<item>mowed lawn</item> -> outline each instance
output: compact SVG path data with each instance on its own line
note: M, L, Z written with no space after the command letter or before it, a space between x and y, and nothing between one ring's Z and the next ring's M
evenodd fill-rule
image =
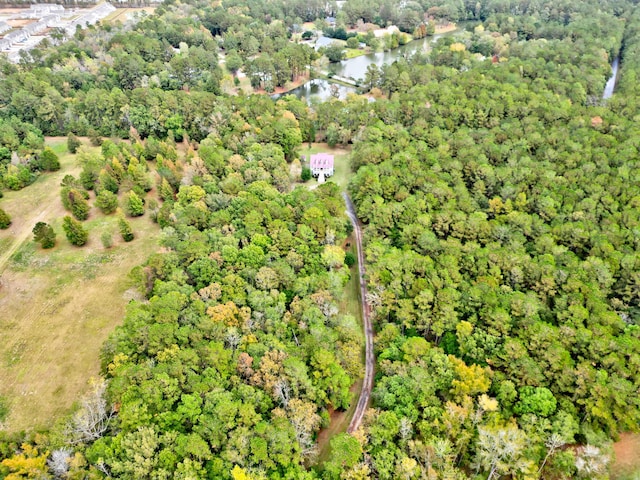
M320 465L330 458L331 450L330 441L333 436L346 431L350 423L357 404L362 383L362 377L354 379L354 383L350 389L352 396L350 407L345 411L331 411L330 425L319 432L317 440L318 457L316 463ZM334 175L326 180L339 184L341 191L346 191L347 185L353 174L350 167L350 151L342 148L331 148L325 143L313 143L310 148L308 144L303 144L299 149L299 156L305 155L305 160L302 167L308 167L310 155L320 153L334 154ZM362 332L362 317L358 271L358 265L357 261L351 268L351 277L345 288L343 297L339 304L340 315L350 315L354 318L361 330L360 342L362 346L362 353L361 357L362 373L364 373L364 332ZM357 253L354 239L352 235L347 241L350 245L346 250L350 252L357 258ZM316 178L312 179L304 183L310 188L315 188L318 184Z
M3 427L10 432L48 426L67 412L88 388L88 381L99 374L99 354L103 342L121 321L132 293L127 276L131 269L142 262L153 251L157 250L158 227L147 215L130 221L136 237L132 243L123 243L118 234L116 215L105 216L93 207L88 220L82 223L89 229L89 242L81 248L70 245L61 228L62 218L66 214L60 200L60 180L67 174L77 175L80 170L75 163L75 156L66 153L65 141L56 140L50 143L60 156L62 167L60 171L43 175L32 185L18 192L5 192L0 204L12 217L13 222L9 230L0 230L0 373L0 395L6 399L11 411ZM56 248L44 251L32 241L31 230L38 220L52 224L57 234ZM114 246L106 250L101 241L101 236L104 231L113 232Z
M309 167L309 159L312 154L322 153L326 153L334 155L334 175L326 180L334 182L340 186L341 190L345 191L349 181L353 174L350 165L350 150L336 147L332 148L325 143L312 143L310 149L308 144L304 143L298 150L299 156L305 156L306 160L302 166ZM317 180L314 178L304 183L309 186L317 185Z
M351 402L349 408L345 411L335 411L331 412L330 424L327 428L321 430L318 435L317 442L318 454L317 463L320 465L329 459L331 454L330 440L337 434L346 432L355 411L358 401L363 379L361 374L354 382L350 390L351 394ZM345 288L343 297L339 304L340 315L351 315L357 323L360 329L360 334L359 341L362 347L361 358L361 369L364 374L364 334L362 327L361 293L358 273L357 250L355 245L355 241L352 234L348 239L349 247L346 249L356 257L356 263L350 268L351 276Z

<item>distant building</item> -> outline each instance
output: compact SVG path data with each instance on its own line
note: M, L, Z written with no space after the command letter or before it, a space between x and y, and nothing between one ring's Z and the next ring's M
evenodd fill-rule
M323 153L318 153L320 154L311 155L310 160L310 169L314 177L318 177L322 174L322 178L332 176L334 173L334 156L329 154Z
M67 34L71 36L75 33L77 26L85 28L89 25L93 25L98 21L108 16L112 12L117 9L109 3L103 3L81 15L80 17L75 19L66 25L65 29Z
M315 44L315 50L317 51L321 48L330 46L332 43L336 41L335 39L323 36L319 36Z
M36 4L30 6L30 11L34 16L39 17L49 14L54 13L61 14L65 12L64 6L56 4Z
M392 25L388 27L387 28L374 30L373 32L376 38L380 38L385 36L386 34L391 35L395 33L400 33L400 31L398 27L394 25Z
M59 15L64 14L65 11L64 6L56 4L32 4L29 10L24 10L17 14L14 18L18 18L37 19L49 14L57 14Z

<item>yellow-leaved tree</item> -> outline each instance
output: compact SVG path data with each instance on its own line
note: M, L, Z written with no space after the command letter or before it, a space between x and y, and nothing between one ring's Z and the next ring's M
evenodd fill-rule
M37 448L25 443L21 447L21 452L16 454L12 457L3 460L1 464L9 469L10 473L4 478L7 480L18 480L26 478L45 478L47 473L46 462L48 452L40 454Z

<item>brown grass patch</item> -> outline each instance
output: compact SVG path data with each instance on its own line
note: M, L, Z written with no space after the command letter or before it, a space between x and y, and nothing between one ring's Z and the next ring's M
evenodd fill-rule
M612 477L613 479L626 477L635 473L637 476L627 478L636 478L640 477L640 434L634 433L621 433L619 441L614 443L613 447L615 454L615 460L612 466Z
M29 430L49 426L59 417L65 414L88 388L88 379L99 374L99 352L104 341L122 319L131 293L127 273L157 248L159 229L147 215L130 221L137 238L129 244L119 240L116 216L105 216L94 208L84 225L90 230L89 242L81 248L70 245L61 230L61 219L65 214L59 196L59 184L64 175L78 172L74 157L65 153L61 157L62 171L44 175L34 184L18 192L6 192L0 203L13 217L11 229L0 232L0 244L4 268L0 281L0 335L3 341L0 345L0 394L7 399L10 411L5 427L8 431ZM31 240L31 229L37 220L52 223L57 234L57 245L53 250L43 250ZM100 238L103 231L113 232L114 246L108 250L103 247ZM52 145L60 153L65 150L58 142Z
M132 18L134 12L145 12L149 15L152 15L154 12L156 7L143 7L139 8L119 8L115 11L110 14L102 20L103 24L105 22L113 23L114 22L125 22L131 18Z
M6 23L10 25L11 27L16 28L21 28L32 23L36 21L35 19L8 19L10 20L6 20Z

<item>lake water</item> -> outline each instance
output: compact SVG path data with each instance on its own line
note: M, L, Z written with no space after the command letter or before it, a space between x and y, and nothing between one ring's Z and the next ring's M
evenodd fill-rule
M353 93L357 90L353 87L350 87L335 83L322 79L313 79L298 87L282 94L271 95L273 99L277 99L285 95L294 95L301 99L303 99L309 104L312 100L316 100L320 102L328 101L332 96L344 100L349 93Z
M418 52L426 52L430 49L430 44L435 42L444 35L449 35L455 32L451 32L444 34L438 34L434 36L412 41L395 49L388 51L371 53L350 59L337 63L329 64L328 70L335 74L343 77L352 78L355 80L363 79L368 66L374 64L379 67L381 67L386 64L390 64L401 58L407 58Z
M458 31L454 31L436 35L413 41L390 51L372 53L328 65L327 70L336 75L357 80L363 79L368 66L374 64L379 67L392 63L401 58L407 58L418 52L427 52L431 44L443 36L450 35ZM313 98L321 102L329 99L333 96L343 99L350 93L356 92L355 88L337 84L323 79L314 79L286 93L272 96L275 100L282 95L293 94L299 98L303 98L309 103Z

